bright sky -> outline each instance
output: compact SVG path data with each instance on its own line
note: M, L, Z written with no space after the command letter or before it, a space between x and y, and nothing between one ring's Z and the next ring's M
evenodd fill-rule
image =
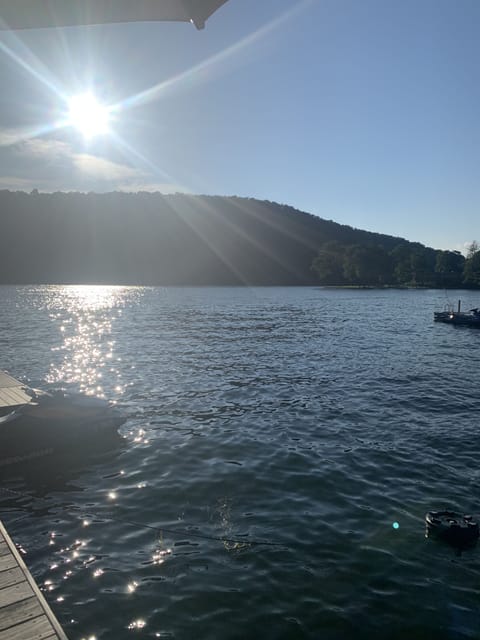
M0 109L0 188L48 191L156 190L253 197L280 202L358 228L401 236L437 248L461 249L474 238L480 241L480 1L466 0L230 0L210 18L203 32L183 23L154 23L0 32L0 71L2 82ZM92 98L109 108L98 116L102 122L85 133L73 126L72 112L87 112Z

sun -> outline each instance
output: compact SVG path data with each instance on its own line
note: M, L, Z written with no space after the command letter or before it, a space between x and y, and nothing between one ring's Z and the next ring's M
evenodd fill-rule
M100 135L108 133L110 120L110 108L100 103L92 93L84 93L72 97L68 102L68 117L67 115L68 124L77 129L87 140Z

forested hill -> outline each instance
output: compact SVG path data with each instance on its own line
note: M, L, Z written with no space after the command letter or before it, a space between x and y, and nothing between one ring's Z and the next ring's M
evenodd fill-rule
M360 248L387 256L418 252L434 261L438 252L394 237L354 229L275 203L235 197L219 197L150 193L126 194L117 192L105 194L57 193L49 194L0 191L0 282L5 283L100 283L174 285L229 285L233 284L276 285L341 284L350 278L345 266L349 261L351 267ZM321 255L328 267L330 258L342 256L342 273L322 274ZM380 261L384 271L380 284L390 283L393 266ZM365 277L357 273L354 278Z

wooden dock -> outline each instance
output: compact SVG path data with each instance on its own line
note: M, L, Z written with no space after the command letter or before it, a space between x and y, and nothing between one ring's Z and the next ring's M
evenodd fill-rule
M55 639L64 640L68 639L28 570L2 523L0 521L0 640L50 640Z

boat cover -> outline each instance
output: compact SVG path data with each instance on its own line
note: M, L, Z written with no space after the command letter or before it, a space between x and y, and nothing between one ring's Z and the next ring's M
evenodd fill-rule
M48 27L56 27L131 22L167 21L177 21L192 22L199 30L205 26L205 22L226 0L0 0L0 29L22 29Z
M25 405L31 401L31 396L25 391L26 386L6 373L0 371L0 410L6 408L12 408Z

